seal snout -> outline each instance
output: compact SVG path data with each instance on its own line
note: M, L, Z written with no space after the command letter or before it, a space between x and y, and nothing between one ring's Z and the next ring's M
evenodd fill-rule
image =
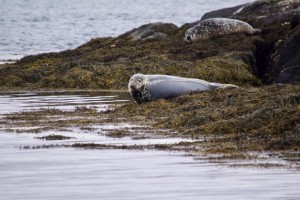
M136 85L132 83L129 85L130 89L135 90L137 90Z
M183 40L183 42L187 43L191 43L192 41L192 37L190 35L186 35Z
M138 80L134 79L130 79L129 88L134 91L138 91L144 88L143 87L142 80L140 79L136 79Z
M185 37L185 41L188 42L192 42L192 37L189 35Z
M129 88L133 90L137 90L136 85L136 83L133 78L131 80L130 78L129 87Z

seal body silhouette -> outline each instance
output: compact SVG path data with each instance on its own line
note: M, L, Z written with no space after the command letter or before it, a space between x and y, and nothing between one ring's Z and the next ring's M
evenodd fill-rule
M164 75L152 75L134 74L130 79L128 85L128 91L138 104L151 101L157 99L164 99L168 98L175 97L193 92L213 90L219 88L236 88L237 86L230 84L211 83L204 80L199 79L185 78L176 76Z
M248 35L254 35L259 33L262 32L258 29L253 28L251 25L245 22L239 20L227 18L211 18L202 21L193 27L189 29L186 31L184 40L188 42L191 42L199 40L204 40L218 37L224 35L229 34L240 33L244 33Z

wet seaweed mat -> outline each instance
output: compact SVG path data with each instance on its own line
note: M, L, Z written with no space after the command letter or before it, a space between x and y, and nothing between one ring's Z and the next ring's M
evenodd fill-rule
M152 121L154 126L158 128L167 128L176 131L179 135L194 138L202 138L203 141L187 144L194 147L194 150L199 149L207 153L217 153L234 155L241 152L249 152L253 151L262 152L266 151L284 154L290 152L299 152L300 142L300 89L299 85L273 85L258 88L254 87L242 88L226 91L218 90L211 92L205 92L184 96L169 100L161 100L137 106L133 104L128 104L115 110L115 113L122 113L122 115L130 117L137 117L139 121Z
M7 113L7 110L2 111L2 119L0 125L1 131L8 133L29 134L33 134L34 138L43 140L39 146L30 146L22 145L21 148L38 148L61 147L68 147L73 146L85 148L112 148L119 149L121 145L123 149L137 149L138 145L140 149L149 147L160 148L166 148L168 143L175 143L181 141L190 141L190 139L178 138L171 138L167 130L159 129L155 129L147 125L127 120L122 116L114 117L108 115L113 109L125 103L129 99L121 101L123 95L121 92L109 93L104 93L111 96L98 96L98 102L94 95L91 102L88 92L78 91L66 96L65 92L58 93L50 92L35 94L13 94L0 96L0 102L3 98L9 108L20 112ZM69 101L58 103L54 103L67 99ZM22 102L21 106L14 102ZM85 94L81 97L77 94ZM103 94L103 92L98 92L98 94ZM165 143L166 147L162 147Z
M205 92L187 95L173 99L156 101L140 105L133 103L127 103L123 105L111 105L104 110L98 110L94 106L78 106L74 105L74 109L65 110L52 108L23 111L15 113L5 114L0 121L1 130L6 132L23 133L34 133L36 138L55 140L51 143L47 143L30 146L23 145L22 148L33 149L60 147L70 147L96 149L116 149L139 150L148 149L182 151L195 155L204 154L208 157L226 160L258 160L258 156L254 156L252 152L263 153L269 158L280 158L288 161L283 165L292 165L296 168L299 164L299 111L299 85L279 86L275 85L266 87L256 88L251 87L225 91L219 90L211 92ZM68 138L67 143L57 141ZM109 141L103 144L103 140Z

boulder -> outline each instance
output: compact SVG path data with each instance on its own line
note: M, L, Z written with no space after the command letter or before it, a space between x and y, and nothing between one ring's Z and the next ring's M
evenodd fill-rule
M202 20L209 18L220 17L234 18L245 21L255 26L267 26L277 22L284 22L288 19L292 17L295 12L298 12L300 4L300 0L257 0L257 1L239 6L234 6L236 7L222 9L206 13L201 19Z
M268 83L276 82L277 83L287 83L300 82L299 68L300 60L299 48L300 46L298 30L300 22L300 0L257 0L257 1L239 6L217 10L205 14L201 20L209 18L220 17L235 18L247 22L256 28L260 28L263 32L257 37L253 39L256 45L256 50L255 54L257 66L257 75Z
M281 1L267 0L259 0L261 1L256 1L250 4L248 4L233 13L233 18L237 18L241 20L245 20L249 22L258 26L266 26L271 25L277 23L283 23L290 20L294 13L300 5L300 0L285 0Z
M233 13L244 7L249 4L242 4L244 5L239 5L234 7L226 8L221 9L205 13L202 17L201 20L203 20L211 18L220 17L227 18L231 18L233 15Z
M300 30L300 26L296 26L298 27L284 40L278 41L277 46L272 50L269 61L269 68L267 74L268 82L285 83L289 83L300 82Z
M141 41L152 39L161 39L174 34L178 29L178 28L175 24L169 23L164 23L158 22L156 23L152 23L144 25L143 25L128 32L124 34L123 35L123 36L127 36L131 38L132 41L143 40Z

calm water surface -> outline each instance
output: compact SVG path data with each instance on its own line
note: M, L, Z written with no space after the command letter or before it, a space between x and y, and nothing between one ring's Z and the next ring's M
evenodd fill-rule
M171 199L175 200L202 199L277 199L300 199L300 173L289 169L233 168L211 163L204 159L192 157L176 152L155 151L151 150L139 151L132 150L128 151L122 150L92 150L68 148L34 149L23 149L18 147L26 145L37 145L62 142L66 143L90 141L101 143L135 143L129 138L111 138L90 133L82 133L78 130L70 135L76 136L77 139L66 141L44 141L33 138L48 133L31 134L19 133L21 134L7 133L0 124L0 183L1 199L19 200L30 199L122 199L135 200L146 199ZM66 110L75 109L76 106L93 106L100 110L111 104L120 103L126 103L128 97L126 93L104 93L75 92L71 93L34 93L4 94L0 95L0 115L11 112L48 107ZM177 142L181 140L176 138L172 140L164 139L135 141L139 143L158 143Z
M205 12L221 8L230 7L254 1L252 0L228 0L224 1L218 0L191 0L187 1L183 0L153 0L149 1L139 0L42 0L0 0L0 61L4 62L10 59L17 59L27 55L70 49L74 48L88 41L92 38L112 36L117 36L141 25L153 22L167 22L176 24L178 26L199 20Z

